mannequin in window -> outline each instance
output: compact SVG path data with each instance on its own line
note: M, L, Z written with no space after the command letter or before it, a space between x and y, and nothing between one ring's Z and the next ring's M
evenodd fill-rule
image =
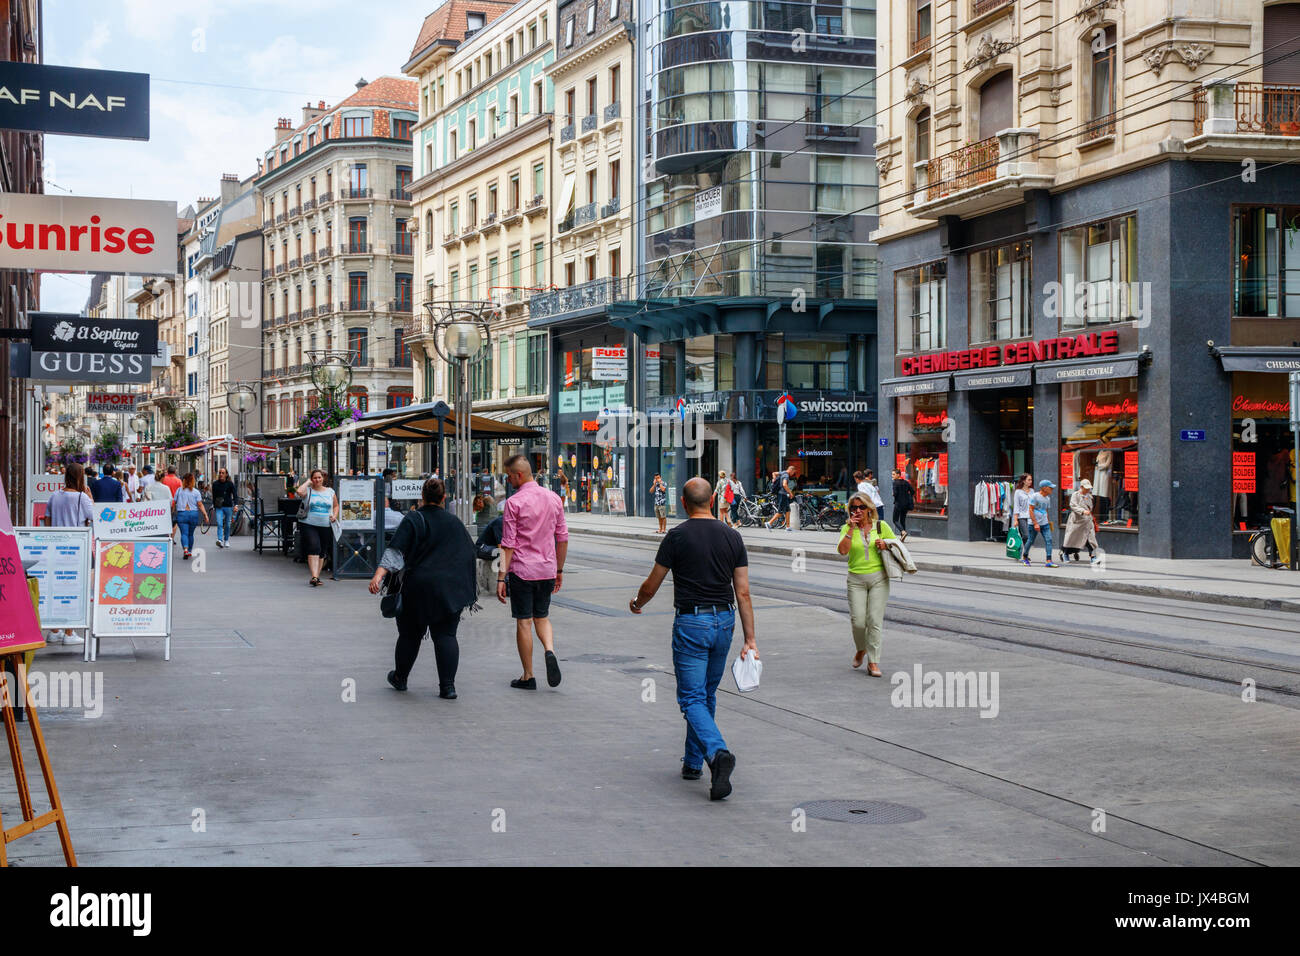
M1094 467L1094 474L1092 479L1098 519L1103 522L1108 519L1110 508L1110 491L1113 463L1113 452L1109 449L1104 449L1098 452Z

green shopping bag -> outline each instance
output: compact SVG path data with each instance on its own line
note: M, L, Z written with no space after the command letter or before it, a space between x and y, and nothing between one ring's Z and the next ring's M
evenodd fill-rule
M1018 528L1013 524L1008 533L1006 541L1006 553L1007 557L1018 560L1022 557L1023 542Z

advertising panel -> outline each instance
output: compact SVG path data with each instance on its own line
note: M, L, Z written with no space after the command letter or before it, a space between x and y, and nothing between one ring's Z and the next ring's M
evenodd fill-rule
M89 528L16 528L22 560L37 562L26 570L28 574L39 581L39 614L42 627L47 629L84 628L90 626L91 606L91 534Z
M35 269L50 271L172 275L176 267L176 206L175 202L0 192L0 222L5 226L0 238L0 268Z
M95 541L95 574L96 590L93 621L94 636L169 636L171 592L169 542L145 539L115 540L99 540Z
M172 513L170 502L143 501L145 502L109 504L96 503L94 517L94 534L97 539L111 541L154 536L166 537L171 535Z

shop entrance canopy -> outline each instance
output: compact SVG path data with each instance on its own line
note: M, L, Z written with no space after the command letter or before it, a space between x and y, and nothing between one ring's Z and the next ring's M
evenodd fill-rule
M239 440L232 435L224 435L198 441L188 445L162 450L169 454L196 454L212 448L217 448L229 446L233 448L240 445ZM249 441L244 443L245 453L271 454L276 450L274 446Z

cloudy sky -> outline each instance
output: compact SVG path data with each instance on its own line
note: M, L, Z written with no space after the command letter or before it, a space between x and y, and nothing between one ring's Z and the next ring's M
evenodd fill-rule
M242 179L256 171L256 160L273 141L276 118L287 115L298 126L303 105L323 99L331 106L354 92L357 79L400 74L423 19L441 0L389 0L368 4L330 0L45 0L44 62L53 65L145 72L151 75L151 138L147 143L60 136L46 136L46 193L177 201L180 210L201 196L216 196L222 173L237 173ZM42 277L42 308L55 311L80 311L88 294L89 276L47 275Z

